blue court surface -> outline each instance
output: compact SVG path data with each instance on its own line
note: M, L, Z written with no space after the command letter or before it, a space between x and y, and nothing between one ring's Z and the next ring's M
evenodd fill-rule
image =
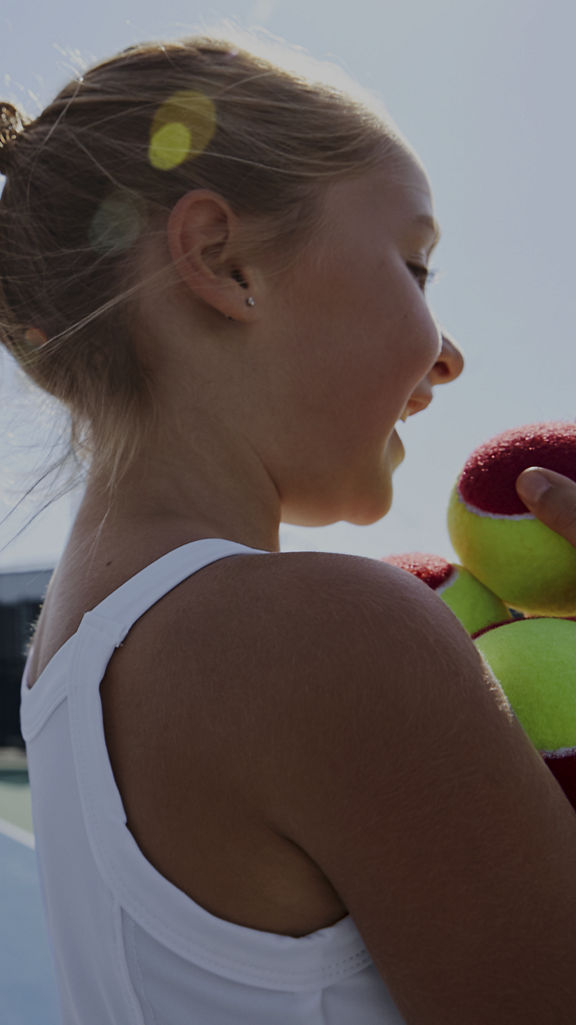
M32 834L0 818L0 1022L4 1025L61 1025L54 971L47 938Z

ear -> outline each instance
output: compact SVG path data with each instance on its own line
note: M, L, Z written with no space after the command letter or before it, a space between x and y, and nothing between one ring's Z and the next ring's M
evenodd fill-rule
M194 296L229 319L247 322L253 320L254 314L246 302L250 286L246 278L246 270L239 266L232 254L239 235L239 220L223 198L210 190L199 189L193 190L181 197L172 210L167 224L167 241L174 268L182 281Z

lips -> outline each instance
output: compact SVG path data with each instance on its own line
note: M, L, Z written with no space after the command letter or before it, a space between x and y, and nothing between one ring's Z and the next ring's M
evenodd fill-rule
M403 456L405 453L405 449L402 441L399 435L395 429L392 436L397 444L397 447L401 449Z

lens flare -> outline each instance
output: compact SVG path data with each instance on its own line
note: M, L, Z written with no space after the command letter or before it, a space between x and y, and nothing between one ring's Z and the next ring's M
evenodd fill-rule
M143 201L132 193L122 190L117 190L106 197L99 206L91 222L89 233L90 245L103 255L119 253L129 248L139 236L146 221Z
M155 168L162 170L170 170L184 162L190 153L192 138L190 130L183 123L173 122L159 129L155 134L150 149L150 161Z
M198 156L206 149L214 134L216 127L216 111L214 103L201 92L189 90L175 93L157 110L151 128L149 151L149 160L153 167L162 170L171 170L183 163L188 159Z
M45 333L39 329L34 327L28 327L24 333L24 340L26 344L34 348L38 348L47 343L47 337Z

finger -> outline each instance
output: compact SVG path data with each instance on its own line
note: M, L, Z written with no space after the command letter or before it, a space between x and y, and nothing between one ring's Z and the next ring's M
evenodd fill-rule
M516 490L522 500L531 512L547 526L562 536L576 547L576 483L569 478L552 470L531 466L520 474L516 482Z

